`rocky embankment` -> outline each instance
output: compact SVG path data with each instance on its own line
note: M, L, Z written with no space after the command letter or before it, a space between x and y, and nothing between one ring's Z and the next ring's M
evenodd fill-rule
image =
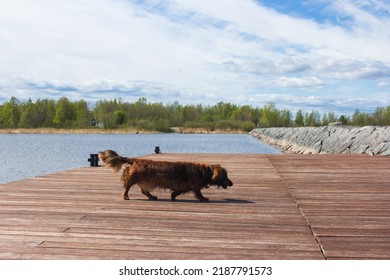
M390 126L382 127L370 126L360 127L338 126L327 126L323 127L310 127L288 128L258 128L251 131L250 134L262 141L270 145L281 148L288 153L313 154L365 154L390 156Z

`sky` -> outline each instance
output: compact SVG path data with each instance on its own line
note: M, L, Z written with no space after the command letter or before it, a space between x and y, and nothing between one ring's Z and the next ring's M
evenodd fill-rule
M150 102L212 105L222 101L242 105L261 106L273 101L279 109L327 112L331 111L339 114L352 114L357 108L363 112L373 112L378 106L390 106L390 0L184 0L70 0L64 1L42 0L0 0L0 105L14 95L18 100L56 99L65 96L72 100L83 99L91 103L97 100L119 98L127 102L133 102L144 96Z

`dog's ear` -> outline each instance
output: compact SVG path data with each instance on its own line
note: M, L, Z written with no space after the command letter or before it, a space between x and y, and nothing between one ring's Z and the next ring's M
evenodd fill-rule
M213 165L213 175L210 181L210 184L212 184L223 187L225 189L229 186L233 186L233 182L228 178L226 169L222 167L219 165Z

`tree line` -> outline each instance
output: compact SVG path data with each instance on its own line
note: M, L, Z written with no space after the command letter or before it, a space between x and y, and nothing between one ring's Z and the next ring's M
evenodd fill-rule
M135 102L124 102L119 99L97 101L95 104L88 104L85 100L71 101L66 96L57 100L39 99L34 102L30 99L24 102L19 101L16 97L11 97L10 100L0 105L0 128L57 128L74 129L95 127L104 129L129 128L150 131L170 132L172 127L181 127L185 128L230 131L249 131L256 127L283 127L306 126L321 126L333 122L339 122L345 125L361 126L370 125L390 125L390 107L379 107L372 113L362 113L357 108L353 115L349 116L344 115L338 116L331 112L321 114L315 110L308 112L298 111L293 115L290 110L277 108L275 103L271 102L262 107L255 107L248 105L241 106L230 103L220 102L214 105L181 105L177 101L171 104L164 104L159 102L151 103L142 97Z

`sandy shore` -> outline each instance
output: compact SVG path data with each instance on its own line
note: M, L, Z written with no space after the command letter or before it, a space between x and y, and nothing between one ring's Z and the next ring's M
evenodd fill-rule
M46 128L42 128L26 129L20 128L22 129L0 129L0 134L125 134L148 133L154 133L152 132L140 131L133 129L98 129L100 128L94 129L64 129Z
M157 131L148 131L138 130L134 128L118 129L104 129L98 128L76 129L67 129L45 128L39 128L27 129L21 128L19 129L0 129L0 134L147 134L162 133ZM204 134L212 133L217 134L227 134L248 133L248 132L236 130L216 130L212 131L207 129L197 128L182 128L180 129L175 129L172 131L173 133Z

